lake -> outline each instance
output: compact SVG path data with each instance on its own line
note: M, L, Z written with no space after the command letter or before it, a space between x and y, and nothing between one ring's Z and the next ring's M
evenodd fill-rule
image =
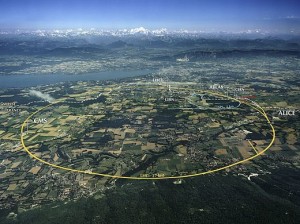
M36 86L41 85L55 84L60 82L79 81L95 81L115 79L121 78L132 77L136 76L149 74L154 71L148 70L134 70L132 71L106 71L94 73L80 74L73 75L67 74L54 74L44 75L46 74L38 75L32 75L28 74L20 75L16 75L0 76L0 88L17 88L32 87Z

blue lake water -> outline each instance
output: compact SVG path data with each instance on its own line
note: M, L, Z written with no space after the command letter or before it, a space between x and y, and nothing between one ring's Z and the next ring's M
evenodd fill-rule
M17 88L32 87L36 86L41 85L55 84L60 82L79 81L90 81L94 80L95 81L115 79L130 77L149 74L154 71L148 70L135 70L133 71L106 71L94 73L82 74L78 75L58 74L52 74L32 75L26 74L22 75L18 75L0 76L0 88Z

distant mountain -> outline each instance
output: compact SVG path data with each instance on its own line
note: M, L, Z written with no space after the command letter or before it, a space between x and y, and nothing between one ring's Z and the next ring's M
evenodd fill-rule
M119 40L114 42L113 42L107 45L106 47L111 48L122 48L127 46L127 43L123 41Z
M49 50L45 51L45 54L50 55L68 56L72 55L76 56L77 55L79 56L83 54L84 54L103 53L107 51L106 50L101 48L95 47L58 47L60 48L56 48Z
M95 29L66 29L60 30L56 29L52 30L26 30L4 31L0 31L0 37L6 36L8 38L15 35L22 36L22 38L29 38L33 36L38 37L47 38L55 38L80 37L82 38L90 36L111 36L115 37L142 36L155 37L170 36L174 36L186 38L198 38L200 37L210 39L212 38L217 39L219 38L224 39L235 39L239 38L244 39L250 39L265 38L270 36L274 36L281 37L281 39L286 39L297 38L299 41L299 34L275 34L254 30L250 30L233 33L227 32L206 32L199 30L174 30L170 31L165 28L151 30L143 27L136 27L138 28L126 29L111 30Z
M181 58L185 56L187 56L191 61L203 58L217 58L238 57L252 57L261 56L276 57L289 56L293 56L300 57L300 51L288 50L273 50L255 49L252 49L248 50L226 50L212 51L194 50L186 51L169 58L170 59Z
M35 54L70 56L82 54L86 55L91 54L106 53L111 49L119 49L129 47L134 47L138 49L155 48L161 48L180 49L183 55L156 56L155 60L159 60L162 56L163 60L175 60L184 57L186 53L190 59L201 57L225 57L228 55L252 55L267 54L280 55L285 54L298 56L300 49L300 37L294 37L287 40L268 36L263 38L250 38L246 36L232 35L226 36L223 32L220 36L214 35L210 35L199 32L177 31L168 31L164 29L151 30L141 27L140 28L117 30L74 30L30 31L0 32L0 55L11 54L22 54L26 55Z
M143 27L138 27L140 28L135 28L128 30L128 33L131 34L147 34L151 33L151 31ZM124 33L126 33L127 30L126 29Z
M206 47L213 46L215 49L216 47L220 48L224 48L224 46L227 46L227 43L218 39L214 39L198 38L188 39L190 38L185 38L183 39L178 41L174 43L175 46L180 47L203 47L208 46Z

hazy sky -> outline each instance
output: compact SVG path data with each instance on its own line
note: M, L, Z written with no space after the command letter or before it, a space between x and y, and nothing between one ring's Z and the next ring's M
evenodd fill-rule
M64 28L102 28L106 29L123 28L131 28L143 26L150 29L162 28L163 27L171 30L176 29L201 30L210 31L231 31L233 32L250 29L256 29L269 30L275 32L295 32L300 33L300 0L97 0L7 0L0 0L0 29L9 28L41 29Z

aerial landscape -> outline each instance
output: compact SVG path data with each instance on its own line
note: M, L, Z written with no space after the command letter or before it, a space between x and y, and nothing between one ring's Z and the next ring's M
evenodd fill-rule
M26 223L150 223L300 223L300 217L300 54L300 4L296 1L247 1L230 0L220 1L167 0L115 1L66 1L0 0L0 126L0 223L9 224Z

